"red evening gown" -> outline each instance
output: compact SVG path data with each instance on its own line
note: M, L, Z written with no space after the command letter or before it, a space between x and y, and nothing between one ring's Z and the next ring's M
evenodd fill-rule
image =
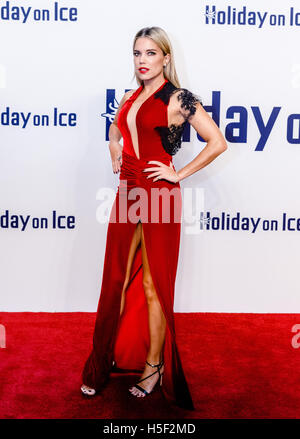
M137 112L135 121L137 133L139 158L135 151L127 121L127 116L132 104L144 88L142 84L124 104L120 110L118 118L118 126L123 138L122 161L119 184L109 219L101 290L93 338L93 348L85 364L82 375L83 383L99 391L103 388L114 370L143 371L149 347L148 308L142 283L142 265L141 244L138 245L133 261L129 283L125 293L125 308L120 317L121 293L125 277L128 255L134 231L138 221L142 222L147 255L152 278L166 321L166 330L163 348L164 370L163 380L161 389L167 400L182 408L194 410L193 402L184 373L176 341L173 309L175 282L179 252L182 202L179 181L175 184L164 179L153 181L153 177L146 178L151 172L143 172L144 168L157 166L146 162L156 160L168 165L172 162L172 157L180 147L183 130L190 116L195 113L197 101L202 102L186 89L177 88L167 78L162 85L142 103ZM185 119L184 124L168 126L168 116L167 112L170 96L177 91L181 91L178 96ZM152 192L151 188L170 190L176 188L176 195L169 197L170 214L168 220L162 220L163 207L161 203L151 203ZM145 193L143 208L137 208L137 200L141 199ZM137 190L129 195L132 188ZM146 205L148 216L144 214ZM139 189L144 193L140 196Z

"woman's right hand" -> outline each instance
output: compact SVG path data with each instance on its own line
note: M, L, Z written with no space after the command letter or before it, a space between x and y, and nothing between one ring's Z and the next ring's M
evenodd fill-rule
M110 142L109 145L110 152L111 156L113 172L116 173L117 173L120 171L122 163L122 145L118 142Z

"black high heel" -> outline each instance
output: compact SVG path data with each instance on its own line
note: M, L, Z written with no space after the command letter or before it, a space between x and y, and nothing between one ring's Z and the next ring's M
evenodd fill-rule
M153 375L157 373L159 373L159 379L157 382L159 381L160 382L160 386L162 386L162 379L164 372L161 373L160 370L164 364L164 363L163 359L159 364L153 364L149 363L146 359L146 363L153 368L157 366L157 370L151 374L140 380L133 386L131 387L135 387L147 396L153 391L157 383L154 385L153 389L149 392L144 389L140 386L137 384L145 380Z

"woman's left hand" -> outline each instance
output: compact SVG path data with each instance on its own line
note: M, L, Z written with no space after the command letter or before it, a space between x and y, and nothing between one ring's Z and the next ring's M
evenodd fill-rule
M158 161L153 160L148 162L148 164L156 164L159 166L155 167L146 168L142 171L146 172L153 171L157 171L148 175L147 178L154 177L153 182L157 180L164 179L165 179L173 183L177 183L180 179L178 175L174 169L172 162L171 161L169 166L168 166L163 163Z

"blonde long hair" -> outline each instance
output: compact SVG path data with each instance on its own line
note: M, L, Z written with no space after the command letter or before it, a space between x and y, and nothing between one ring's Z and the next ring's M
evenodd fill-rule
M162 51L164 55L170 54L170 60L167 65L164 69L164 77L170 81L175 87L180 88L180 83L176 72L174 56L172 46L167 34L162 28L154 26L155 27L146 27L137 32L134 38L133 45L133 51L137 39L141 37L147 37L152 39L158 46ZM136 80L139 85L142 85L143 82L139 79L135 72L134 75Z

